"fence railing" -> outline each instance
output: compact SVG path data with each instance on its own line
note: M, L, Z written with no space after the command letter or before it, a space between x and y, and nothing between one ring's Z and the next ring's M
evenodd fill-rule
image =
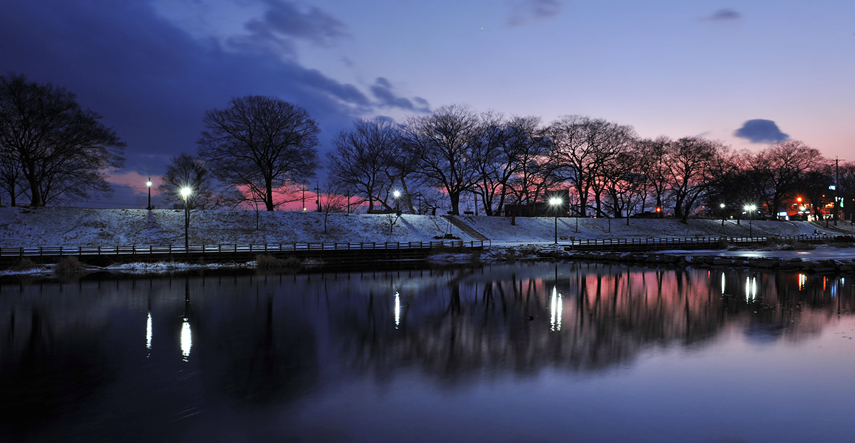
M490 241L481 241L444 240L425 242L390 242L304 243L256 244L241 245L237 244L197 245L158 245L45 246L29 247L0 247L0 257L27 257L143 255L198 254L231 254L246 253L285 252L385 250L416 250L450 248L461 248L480 249L490 245ZM693 245L691 246L716 245L722 241L738 244L747 244L767 241L770 237L731 237L727 236L705 237L641 238L577 239L571 237L566 241L560 241L560 245L583 249L626 247L655 247ZM836 237L828 235L796 235L794 236L777 236L776 239L809 242L822 242Z
M426 242L361 242L339 243L306 243L256 244L243 245L233 244L204 245L190 245L186 248L182 245L151 245L139 246L135 245L69 246L7 247L0 248L0 257L43 257L64 256L135 255L178 254L225 254L279 252L305 252L312 251L407 250L455 248L466 248L479 249L485 246L483 241L442 240Z
M624 238L602 239L587 239L577 240L572 238L564 244L572 247L589 248L627 246L649 247L693 245L716 245L723 241L736 244L758 243L768 241L771 237L734 237L728 236L706 237L690 237L650 238ZM821 242L835 238L834 235L811 235L775 236L774 239L808 242Z

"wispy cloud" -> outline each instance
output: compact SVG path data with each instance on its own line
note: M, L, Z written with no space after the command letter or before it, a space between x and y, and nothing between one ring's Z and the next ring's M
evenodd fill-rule
M418 97L411 99L398 96L393 92L393 88L391 84L386 78L378 77L370 89L375 98L380 101L380 106L385 107L395 107L410 111L425 112L430 111L427 101L422 98Z
M732 9L726 8L724 9L720 9L716 11L711 15L705 18L706 20L720 22L726 22L735 21L741 19L742 15L738 12Z
M563 6L561 2L557 0L521 0L513 2L511 13L507 21L508 26L514 27L523 25L533 21L537 21L550 19L560 14Z

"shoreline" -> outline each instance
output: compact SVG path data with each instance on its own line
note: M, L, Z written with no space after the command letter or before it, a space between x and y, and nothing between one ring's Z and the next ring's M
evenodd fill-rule
M97 266L81 264L80 270L68 273L57 272L57 264L41 264L32 269L0 271L0 279L59 277L64 278L106 273L118 276L162 275L175 273L233 271L262 272L293 274L307 273L332 269L346 270L373 269L393 270L400 267L415 268L464 266L477 266L528 261L559 262L570 262L577 261L634 265L649 267L667 267L724 269L735 268L772 272L797 272L840 275L855 275L855 248L823 245L811 250L752 249L693 250L678 250L635 252L590 251L584 252L569 251L562 245L520 244L512 246L493 246L480 251L460 252L445 252L431 255L426 260L390 260L346 265L309 260L301 263L295 267L258 267L256 261L234 262L189 263L180 261L162 262L134 262Z
M686 223L671 219L603 219L560 217L515 217L403 215L399 217L382 214L358 214L211 210L192 212L187 237L192 245L209 244L253 245L301 243L422 242L451 237L467 242L487 240L486 249L452 253L436 252L419 262L424 266L478 265L529 260L579 260L657 265L750 267L759 269L804 270L808 272L850 273L849 267L855 257L854 248L832 248L828 245L815 246L802 241L780 238L815 235L848 236L848 242L838 246L852 246L855 227L849 221L836 225L815 222L691 219ZM0 247L51 246L181 245L185 243L184 211L160 209L12 208L0 208ZM728 249L699 251L597 252L566 251L567 240L586 240L633 239L637 241L659 238L719 238L769 237L767 248L735 249L733 244L721 243ZM239 263L228 260L219 263L167 261L148 263L113 263L109 259L96 265L76 268L87 273L141 274L174 272L255 269L254 259ZM55 264L28 269L0 271L2 278L54 275ZM399 261L378 261L365 264L370 267L394 268ZM300 264L308 268L331 266L310 260ZM817 253L832 250L839 252L828 257ZM295 272L282 267L285 272Z

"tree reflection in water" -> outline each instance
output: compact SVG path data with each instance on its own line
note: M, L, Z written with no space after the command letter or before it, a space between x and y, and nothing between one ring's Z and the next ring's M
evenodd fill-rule
M543 263L380 272L285 275L231 275L93 279L70 282L46 281L0 286L0 417L0 437L46 435L45 442L73 431L84 437L131 430L142 440L176 439L196 420L212 431L235 425L222 408L244 415L294 404L320 390L333 391L353 380L373 377L379 385L389 385L400 373L414 370L447 389L480 379L512 376L530 379L547 369L567 373L589 373L630 366L649 350L707 347L728 331L743 334L754 344L798 342L814 337L841 315L850 316L853 299L852 281L836 277L747 271L637 268L603 264Z
M702 346L728 327L740 328L756 340L783 339L797 341L816 333L841 310L849 312L852 295L850 285L846 294L833 294L821 285L831 277L815 277L801 289L794 283L805 276L737 271L637 269L609 265L559 264L555 273L548 264L526 267L521 271L514 267L491 267L475 273L467 270L436 272L423 284L413 284L419 279L391 275L387 288L365 292L358 284L337 293L349 301L343 306L330 305L334 335L340 337L342 348L355 368L390 373L398 366L414 366L447 382L456 382L471 373L513 371L519 374L534 373L548 366L580 371L594 371L631 363L641 351L649 347ZM400 325L391 320L391 295L398 293L404 302ZM390 302L378 303L379 298Z

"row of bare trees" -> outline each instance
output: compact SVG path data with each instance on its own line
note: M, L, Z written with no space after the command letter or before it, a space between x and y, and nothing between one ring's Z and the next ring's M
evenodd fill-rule
M477 113L463 106L446 106L426 115L412 117L400 125L386 119L356 121L354 128L340 133L327 157L331 180L366 201L371 211L378 205L391 210L390 194L399 189L404 206L413 211L413 195L433 195L431 207L446 206L459 215L462 196L473 195L486 215L500 215L505 204L532 205L548 190L569 189L574 202L569 209L574 216L625 217L659 208L684 221L700 211L725 204L726 212L740 214L744 205L751 202L775 214L789 197L799 194L817 210L833 198L828 187L831 183L842 182L837 195L852 195L855 163L843 164L842 177L832 173L831 164L818 150L794 139L776 143L756 153L735 150L720 142L699 137L643 139L629 126L583 116L564 116L544 126L538 117L507 117L494 113ZM445 206L437 199L447 198Z
M855 191L855 163L833 165L816 150L794 139L776 143L756 153L737 151L719 142L699 137L641 139L632 127L585 116L564 116L546 125L537 117L507 117L494 112L478 113L464 106L453 105L406 119L402 125L385 118L356 121L353 127L338 134L326 158L329 177L322 202L320 184L316 182L314 196L319 211L329 212L343 209L342 196L348 196L347 207L367 203L369 211L434 212L442 207L457 215L467 198L487 215L499 215L507 205L532 208L549 191L570 189L565 207L573 216L626 217L658 208L684 221L703 208L724 206L738 215L745 202L765 206L772 215L796 192L817 211L837 195L851 199ZM232 99L225 108L206 111L197 155L182 154L170 159L160 190L167 202L180 200L180 187L193 187L192 206L206 208L251 204L269 211L303 197L321 164L318 158L318 126L303 108L273 97L247 96ZM123 141L99 122L100 116L77 105L74 95L50 84L37 84L17 75L0 76L0 186L12 204L22 195L34 206L111 192L105 175L122 165ZM839 184L837 192L828 192L831 184Z

